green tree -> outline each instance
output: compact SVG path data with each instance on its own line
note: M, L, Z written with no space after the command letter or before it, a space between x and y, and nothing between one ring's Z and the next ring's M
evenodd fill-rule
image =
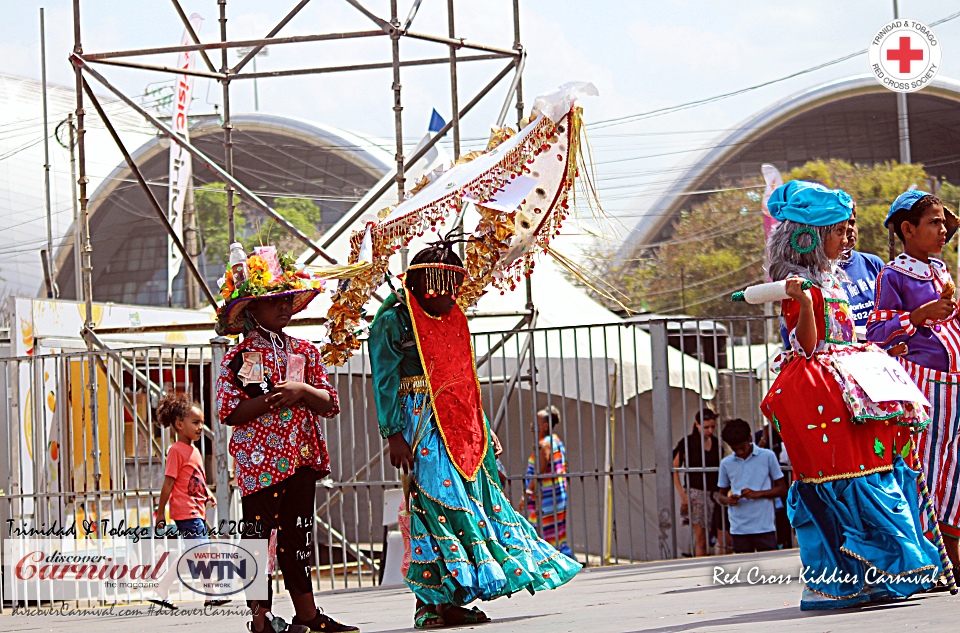
M212 262L218 262L225 266L228 260L230 243L228 232L227 196L224 190L225 184L221 182L213 182L194 189L194 205L203 241L203 250L208 260ZM235 193L234 197L235 205L234 221L236 234L242 236L246 230L246 220L239 196Z
M740 190L715 193L703 203L682 212L671 239L660 246L650 259L644 259L624 277L625 292L632 300L630 307L639 310L646 308L655 312L697 315L757 314L760 310L746 304L732 304L729 299L731 292L763 279L763 224L756 192Z
M229 240L227 224L227 199L223 182L213 182L195 189L194 202L203 238L204 250L209 260L226 265L229 254ZM239 196L235 193L235 234L247 252L260 245L276 244L279 252L296 251L300 241L290 234L274 220L251 210ZM279 197L274 202L274 210L301 231L311 237L316 235L321 225L321 211L311 199Z
M604 270L601 266L598 272L613 281L629 297L628 308L671 314L683 313L695 316L723 316L762 313L762 307L729 302L731 292L764 280L764 235L759 193L763 184L758 177L738 184L751 189L713 193L706 201L682 212L670 239L640 255L636 261L619 270ZM885 261L889 260L887 231L883 226L891 201L912 185L928 189L929 177L921 165L891 162L874 165L855 165L841 160L819 161L809 162L784 174L784 181L799 179L810 180L847 191L857 203L859 234L858 250L875 254ZM949 208L956 209L960 203L960 187L942 180L938 185L938 194ZM942 256L952 271L957 267L957 238L945 248ZM894 249L899 252L901 245L897 242Z
M301 198L278 197L274 204L274 210L299 230L311 238L316 235L321 225L321 211L312 200ZM255 245L264 244L273 244L277 246L279 252L296 252L302 248L300 240L291 234L271 218L265 218L259 225L254 236Z

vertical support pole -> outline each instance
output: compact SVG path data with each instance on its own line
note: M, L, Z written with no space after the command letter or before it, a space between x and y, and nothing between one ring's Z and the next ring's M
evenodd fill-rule
M212 409L212 426L214 433L213 443L215 470L217 508L219 520L229 520L231 516L232 493L229 482L230 477L228 450L229 428L220 422L219 407L216 395L217 381L215 377L219 375L220 368L229 345L229 339L222 337L217 337L211 340L212 355L211 364L211 374L212 378L210 382Z
M400 72L400 52L399 43L401 35L397 4L397 0L391 0L391 22L392 28L391 32L393 80L395 127L396 149L396 177L398 202L402 202L404 195L404 185L405 181L404 170L404 152L402 130L402 110Z
M522 54L523 48L520 39L520 19L519 0L513 0L514 36L514 41L513 48ZM516 99L517 119L518 131L520 128L520 122L524 117L524 109L525 105L523 101L522 77L518 77L516 91Z
M183 221L184 245L187 257L196 264L199 253L198 242L197 218L195 210L193 178L188 183L185 198ZM198 309L203 307L200 302L200 288L196 278L191 273L185 276L185 304L188 309Z
M76 139L74 119L74 114L69 112L67 122L69 130L69 140L71 187L72 205L74 223L73 248L74 252L75 300L79 301L83 299L82 255L82 240L81 221L78 204L76 161Z
M453 140L454 160L459 160L461 149L460 145L461 141L459 114L458 86L457 65L457 45L450 43L449 48L451 92L451 103ZM447 0L448 20L448 34L450 39L456 39L455 30L454 0Z
M677 554L676 532L674 523L675 509L672 463L673 457L673 443L669 378L667 325L666 321L655 321L650 324L653 393L652 397L656 477L656 490L658 525L659 555L661 559L674 559Z
M75 64L77 134L78 142L78 178L80 214L81 221L79 227L82 232L82 286L85 309L85 329L93 331L95 327L92 304L92 250L89 227L86 166L85 161L85 137L82 68ZM91 429L94 487L94 491L99 491L101 478L100 463L97 394L97 374L94 364L94 348L88 338L87 342L88 354L86 360L88 375L87 381ZM74 55L82 55L80 16L80 0L73 0L74 38Z
M898 118L898 132L900 152L900 164L909 164L912 162L907 102L907 93L896 93ZM897 0L893 0L894 19L899 19L899 10Z
M42 92L42 102L44 145L44 175L47 245L45 259L46 267L49 272L47 293L49 298L56 298L58 294L53 246L50 183L50 169L48 115L45 43L45 31L44 8L40 7L40 33Z
M449 46L450 72L450 82L453 140L454 162L460 158L461 150L461 141L459 111L457 62L457 46L451 42ZM456 38L454 0L447 0L448 24L448 35L451 40ZM458 245L459 256L463 259L465 255L465 244L461 241ZM462 222L460 222L456 234L456 238L462 238L464 234ZM458 199L458 214L462 214L464 210L464 203Z
M231 111L230 106L230 67L228 61L228 48L221 48L221 72L225 77L221 80L223 92L223 119L222 128L224 132L224 165L227 173L233 177L233 153ZM229 181L224 184L227 200L228 238L230 244L236 240L234 192L234 186ZM227 0L218 0L221 42L227 42L227 26L226 8Z
M391 10L391 34L393 82L395 126L395 146L397 197L398 203L403 201L404 196L405 178L404 152L402 130L402 108L400 74L400 52L399 43L401 35L398 13L397 0L391 0L390 4ZM400 250L402 270L406 270L408 263L409 250L407 246L403 246Z

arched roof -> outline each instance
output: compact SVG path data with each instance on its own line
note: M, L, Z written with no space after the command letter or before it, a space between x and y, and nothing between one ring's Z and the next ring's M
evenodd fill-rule
M299 197L311 200L321 209L322 223L317 236L331 225L390 168L391 155L373 143L349 132L299 119L258 113L232 116L235 176L271 205L279 197ZM166 305L166 233L126 164L121 162L96 190L88 202L93 252L94 296L96 300L151 305ZM157 135L131 153L162 207L167 203L169 140ZM190 142L219 164L224 164L221 121L214 116L193 122ZM57 255L58 280L63 298L76 298L73 239L68 237ZM196 188L219 179L216 175L194 159L194 181ZM222 273L221 267L201 259L201 269L211 288ZM174 283L174 304L182 303L184 269Z
M779 101L747 119L712 145L674 183L672 190L682 192L661 196L638 222L619 250L618 257L629 259L645 246L669 238L679 211L703 199L702 192L734 182L746 176L759 176L761 163L771 163L784 171L803 164L809 160L837 158L860 164L870 164L899 159L899 135L895 94L879 84L872 75L864 75L829 82L800 92ZM960 183L960 111L960 82L939 76L926 88L908 96L912 161L924 164L929 173Z

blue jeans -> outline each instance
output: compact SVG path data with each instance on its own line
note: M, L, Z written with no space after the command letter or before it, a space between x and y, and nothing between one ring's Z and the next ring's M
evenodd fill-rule
M198 518L190 518L192 519L175 520L180 537L186 539L193 539L209 541L208 533L208 529L204 519Z

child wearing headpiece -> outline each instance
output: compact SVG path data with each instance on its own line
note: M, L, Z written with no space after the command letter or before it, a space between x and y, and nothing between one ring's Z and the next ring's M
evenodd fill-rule
M855 342L854 324L837 261L844 247L853 202L847 193L810 182L792 181L775 190L768 203L772 215L781 222L771 239L770 277L776 281L785 279L788 298L781 303L792 349L783 355L777 378L761 404L763 413L780 433L790 456L794 478L787 497L788 515L797 535L806 586L801 599L801 610L842 608L884 599L907 596L934 585L941 571L937 549L923 537L918 517L917 473L907 466L900 454L908 450L911 430L927 423L922 406L911 402L873 402L838 360L845 356L880 348Z
M319 292L286 256L279 259L271 262L253 254L244 266L248 279L234 281L229 272L220 291L227 300L218 311L217 334L244 335L243 340L225 354L216 386L220 423L233 428L228 448L234 460L244 523L254 527L255 534L244 532L242 538L268 539L274 529L277 536L277 562L296 611L290 624L272 614L272 583L268 582L267 600L248 600L254 620L247 625L251 633L359 632L357 627L343 624L324 614L315 604L310 576L311 542L317 479L330 474L330 460L320 421L339 414L338 396L313 344L283 332L294 314L306 308Z
M463 607L476 599L489 600L524 590L531 592L556 588L573 578L581 566L538 537L533 527L513 509L500 487L495 454L499 444L483 413L469 327L456 298L467 271L448 243L443 242L416 253L404 277L402 290L388 297L371 325L369 343L374 389L381 435L388 440L391 464L413 475L408 499L410 560L404 579L418 599L414 620L416 629L487 622L489 618L480 609Z
M903 193L892 204L884 225L897 234L905 251L884 267L876 283L876 305L868 324L868 339L884 347L898 346L900 361L931 403L931 425L919 438L920 464L930 484L934 507L947 552L955 568L960 562L960 436L957 429L960 412L960 325L957 320L954 282L944 262L929 255L941 251L957 230L957 216L944 207L940 199L924 191L911 190Z

